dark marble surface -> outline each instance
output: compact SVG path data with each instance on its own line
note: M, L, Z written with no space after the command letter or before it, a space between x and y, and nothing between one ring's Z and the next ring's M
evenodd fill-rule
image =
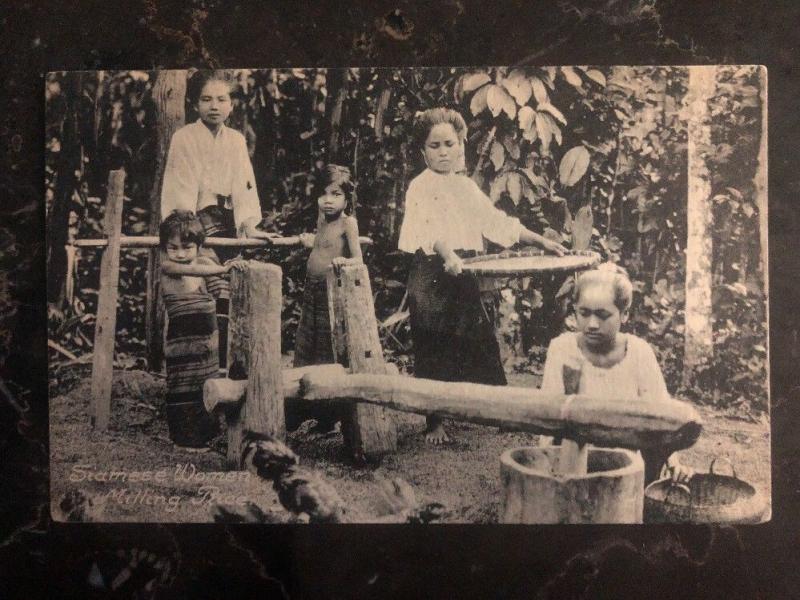
M0 247L0 355L2 376L22 413L2 393L0 573L0 596L53 597L372 597L779 598L800 597L800 402L796 380L798 345L798 177L797 150L800 83L796 63L800 6L795 2L658 2L647 0L596 0L588 2L484 2L465 0L430 2L250 2L237 5L221 0L170 3L162 1L11 1L3 5L0 62L3 68L0 120ZM47 412L43 207L43 73L49 70L218 66L286 66L634 63L759 63L769 67L770 153L771 336L773 411L773 522L756 527L513 527L509 526L387 527L266 527L71 525L50 523L47 507ZM112 594L105 588L131 562L130 577ZM160 583L150 592L143 585L154 576Z

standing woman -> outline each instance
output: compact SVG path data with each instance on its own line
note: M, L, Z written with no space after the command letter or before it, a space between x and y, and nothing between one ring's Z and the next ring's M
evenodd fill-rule
M244 136L239 132L226 126L225 122L232 111L231 88L223 74L199 70L189 81L187 93L190 102L197 110L199 118L175 132L171 140L164 175L161 197L161 216L163 220L175 210L186 210L196 213L204 228L206 236L234 238L238 236L268 238L267 233L256 229L262 218L253 170ZM207 279L208 290L216 300L220 340L220 367L226 367L228 316L230 290L228 276L214 276ZM204 248L203 254L220 265L240 253L237 248Z
M462 257L483 251L484 238L506 247L519 243L538 245L550 252L560 255L564 254L564 247L527 229L517 220L498 210L472 179L458 173L463 164L466 124L459 112L444 108L433 108L422 113L415 125L415 137L428 168L410 182L406 195L405 212L399 240L399 250L415 254L407 286L414 353L414 376L446 381L461 381L505 386L506 380L494 331L494 318L482 303L477 279L462 274ZM439 417L429 416L427 422L426 440L435 445L449 440Z

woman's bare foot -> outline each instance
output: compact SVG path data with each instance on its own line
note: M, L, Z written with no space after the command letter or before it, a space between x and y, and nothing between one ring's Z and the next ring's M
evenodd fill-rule
M425 438L426 442L435 445L440 445L449 442L450 440L444 429L442 420L437 417L427 417L427 426Z

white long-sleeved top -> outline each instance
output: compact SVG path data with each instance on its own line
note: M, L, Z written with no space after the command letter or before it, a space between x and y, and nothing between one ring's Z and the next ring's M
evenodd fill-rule
M578 393L600 398L622 399L627 398L638 398L654 401L664 400L670 397L660 368L653 350L646 341L632 334L624 334L626 342L626 353L624 358L618 363L609 368L596 367L585 358L578 345L578 334L574 332L566 332L553 339L549 346L545 363L541 391L564 394L563 365L581 372Z
M494 206L490 198L468 177L453 173L443 174L427 169L412 180L406 193L405 214L401 228L398 246L400 250L411 253L421 248L426 254L434 254L433 246L437 241L444 242L452 249L484 251L483 238L507 247L519 242L522 226L518 219L511 217Z
M171 140L164 175L161 197L161 214L163 219L176 209L188 210L196 212L208 206L217 204L216 195L230 196L236 227L251 218L261 221L262 216L253 171L244 136L239 132L222 124L215 135L199 120L176 131Z

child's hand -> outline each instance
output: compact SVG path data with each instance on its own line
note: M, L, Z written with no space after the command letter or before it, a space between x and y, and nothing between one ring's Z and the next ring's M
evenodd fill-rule
M566 248L559 243L545 238L542 244L543 249L547 252L554 254L558 256L564 256L566 252Z
M444 261L444 271L452 275L458 275L462 273L463 269L463 263L462 259L452 252L449 257Z
M243 271L247 265L247 261L242 259L236 258L227 261L224 265L226 272L230 272L232 270Z
M299 236L300 242L304 247L309 248L313 248L315 238L315 234L309 233L301 233Z

